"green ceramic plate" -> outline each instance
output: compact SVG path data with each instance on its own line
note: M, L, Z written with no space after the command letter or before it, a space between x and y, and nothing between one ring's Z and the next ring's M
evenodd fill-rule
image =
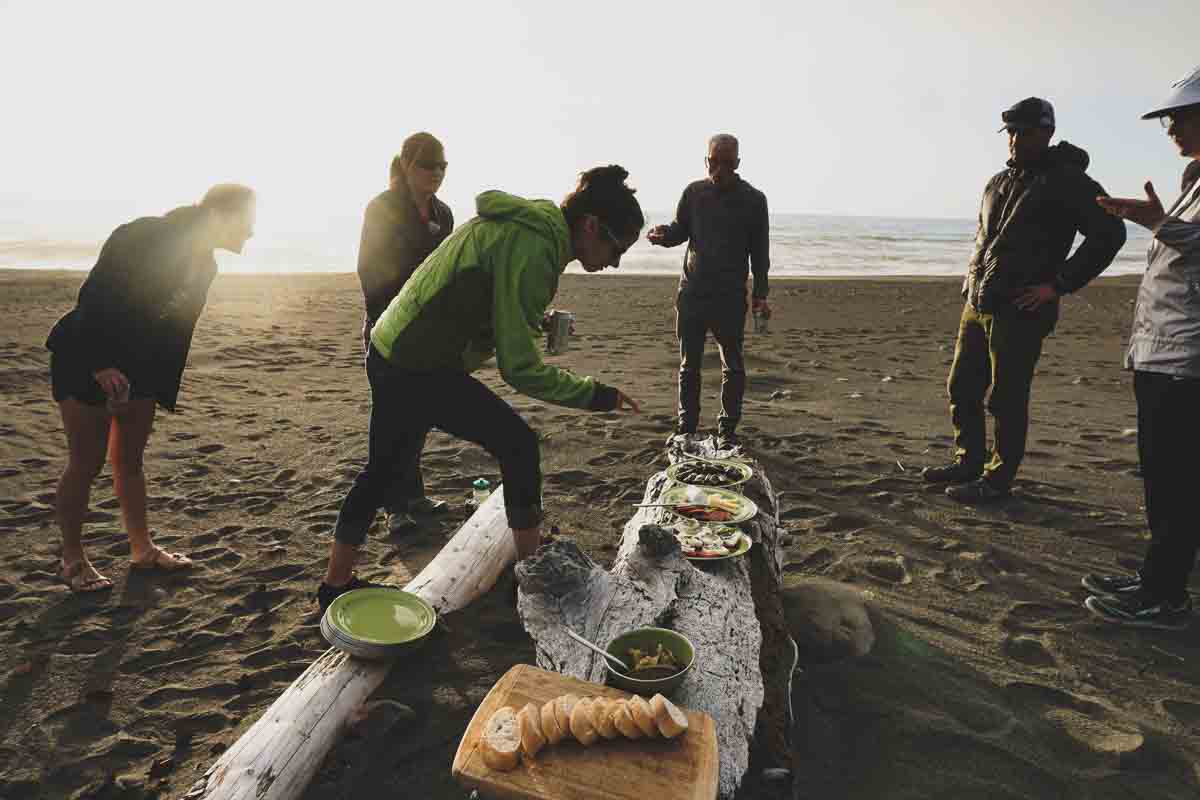
M339 596L329 607L327 615L330 625L342 634L360 642L382 645L394 645L408 643L426 636L436 624L436 611L418 596L398 589L382 588L365 588L349 591Z
M752 518L759 512L756 504L748 498L727 489L691 486L684 484L676 484L664 491L657 502L672 505L681 504L711 506L710 498L716 497L733 504L732 518L727 520L700 520L728 524L742 522ZM677 512L680 517L691 518Z
M675 482L690 485L698 485L704 488L711 488L707 485L701 484L691 484L679 477L679 471L687 465L703 467L707 463L714 464L735 469L740 473L740 478L724 483L714 485L723 488L738 486L748 481L753 475L753 469L744 462L732 459L712 459L704 461L692 459L684 459L669 466L666 471L668 477Z

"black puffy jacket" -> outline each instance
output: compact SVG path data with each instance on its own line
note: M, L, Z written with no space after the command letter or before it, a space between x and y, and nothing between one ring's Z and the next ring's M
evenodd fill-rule
M1127 238L1124 221L1105 212L1096 202L1097 196L1106 194L1101 186L1085 173L1090 158L1084 150L1064 141L1048 149L1037 163L1019 166L1010 161L1008 168L992 177L984 190L975 247L963 285L963 294L975 309L983 313L1022 313L1012 303L1021 290L1035 284L1052 283L1061 295L1079 290L1111 263ZM1077 231L1085 238L1074 254L1068 255ZM1057 302L1046 312L1057 316Z

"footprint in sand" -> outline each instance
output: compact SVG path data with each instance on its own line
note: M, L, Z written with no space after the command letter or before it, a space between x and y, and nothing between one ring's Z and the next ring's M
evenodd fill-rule
M154 709L174 706L187 708L201 705L200 701L213 699L227 700L235 696L239 691L237 685L231 682L222 682L214 684L194 687L173 685L163 686L151 692L140 700L138 706Z
M1000 626L1007 629L1061 630L1081 616L1074 607L1056 607L1041 603L1021 601L1013 604L1001 616L999 620Z
M225 547L213 547L191 553L191 558L205 567L214 568L232 568L244 560L243 556Z
M1183 723L1190 729L1194 731L1200 729L1200 703L1172 699L1168 698L1161 701L1160 705L1166 713Z
M1025 635L1010 635L1004 641L1002 647L1004 654L1014 660L1035 667L1049 667L1057 664L1057 660L1040 637Z
M870 576L884 582L899 585L904 585L912 582L912 578L907 566L907 561L903 556L896 554L885 555L881 554L858 560L861 570Z
M614 465L624 460L624 455L618 451L610 451L589 459L587 463L591 466L604 467Z
M812 506L804 505L792 507L782 512L781 519L788 520L800 520L811 519L824 516L830 513L828 510Z

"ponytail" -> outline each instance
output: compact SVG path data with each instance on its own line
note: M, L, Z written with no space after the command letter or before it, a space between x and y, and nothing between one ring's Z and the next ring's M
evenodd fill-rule
M644 215L634 195L636 191L625 183L629 172L617 164L592 168L581 174L576 188L562 202L560 206L569 227L573 229L578 220L589 214L597 217L618 236L624 238L639 232L645 223Z

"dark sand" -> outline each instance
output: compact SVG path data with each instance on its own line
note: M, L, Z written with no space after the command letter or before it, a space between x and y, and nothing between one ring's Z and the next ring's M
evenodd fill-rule
M1130 378L1118 369L1137 281L1100 281L1064 304L1063 320L1046 345L1035 384L1029 450L1013 502L998 509L964 509L920 482L919 469L952 454L944 387L960 305L957 280L775 281L772 333L748 339L750 379L742 432L782 497L790 577L825 576L869 590L881 632L874 653L854 664L812 668L796 683L798 796L828 798L1195 798L1200 792L1200 623L1186 633L1135 632L1102 625L1082 609L1081 572L1136 566L1145 543ZM145 461L157 541L191 553L204 567L191 576L132 576L108 470L95 489L85 540L93 559L118 585L107 595L75 597L53 579L59 545L51 503L66 449L49 391L44 333L73 300L81 273L2 271L0 275L0 398L0 798L177 797L323 650L311 594L323 570L335 510L365 454L368 392L361 364L360 297L354 276L221 276L199 325L177 415L161 414ZM517 397L489 370L483 375L541 431L548 516L602 564L611 560L620 530L651 473L665 465L662 448L673 418L676 365L671 279L567 276L555 304L579 315L573 350L554 361L613 383L643 402L643 415L610 420ZM448 621L419 657L397 666L378 695L408 705L411 715L385 705L334 750L304 798L381 797L462 798L448 772L454 749L476 704L505 669L534 655L503 585ZM461 501L475 477L499 478L496 466L483 451L434 433L424 462L431 494L454 501L455 511L408 538L372 534L364 557L364 577L404 583L421 569L468 514ZM706 359L704 425L714 423L719 365L714 351Z

